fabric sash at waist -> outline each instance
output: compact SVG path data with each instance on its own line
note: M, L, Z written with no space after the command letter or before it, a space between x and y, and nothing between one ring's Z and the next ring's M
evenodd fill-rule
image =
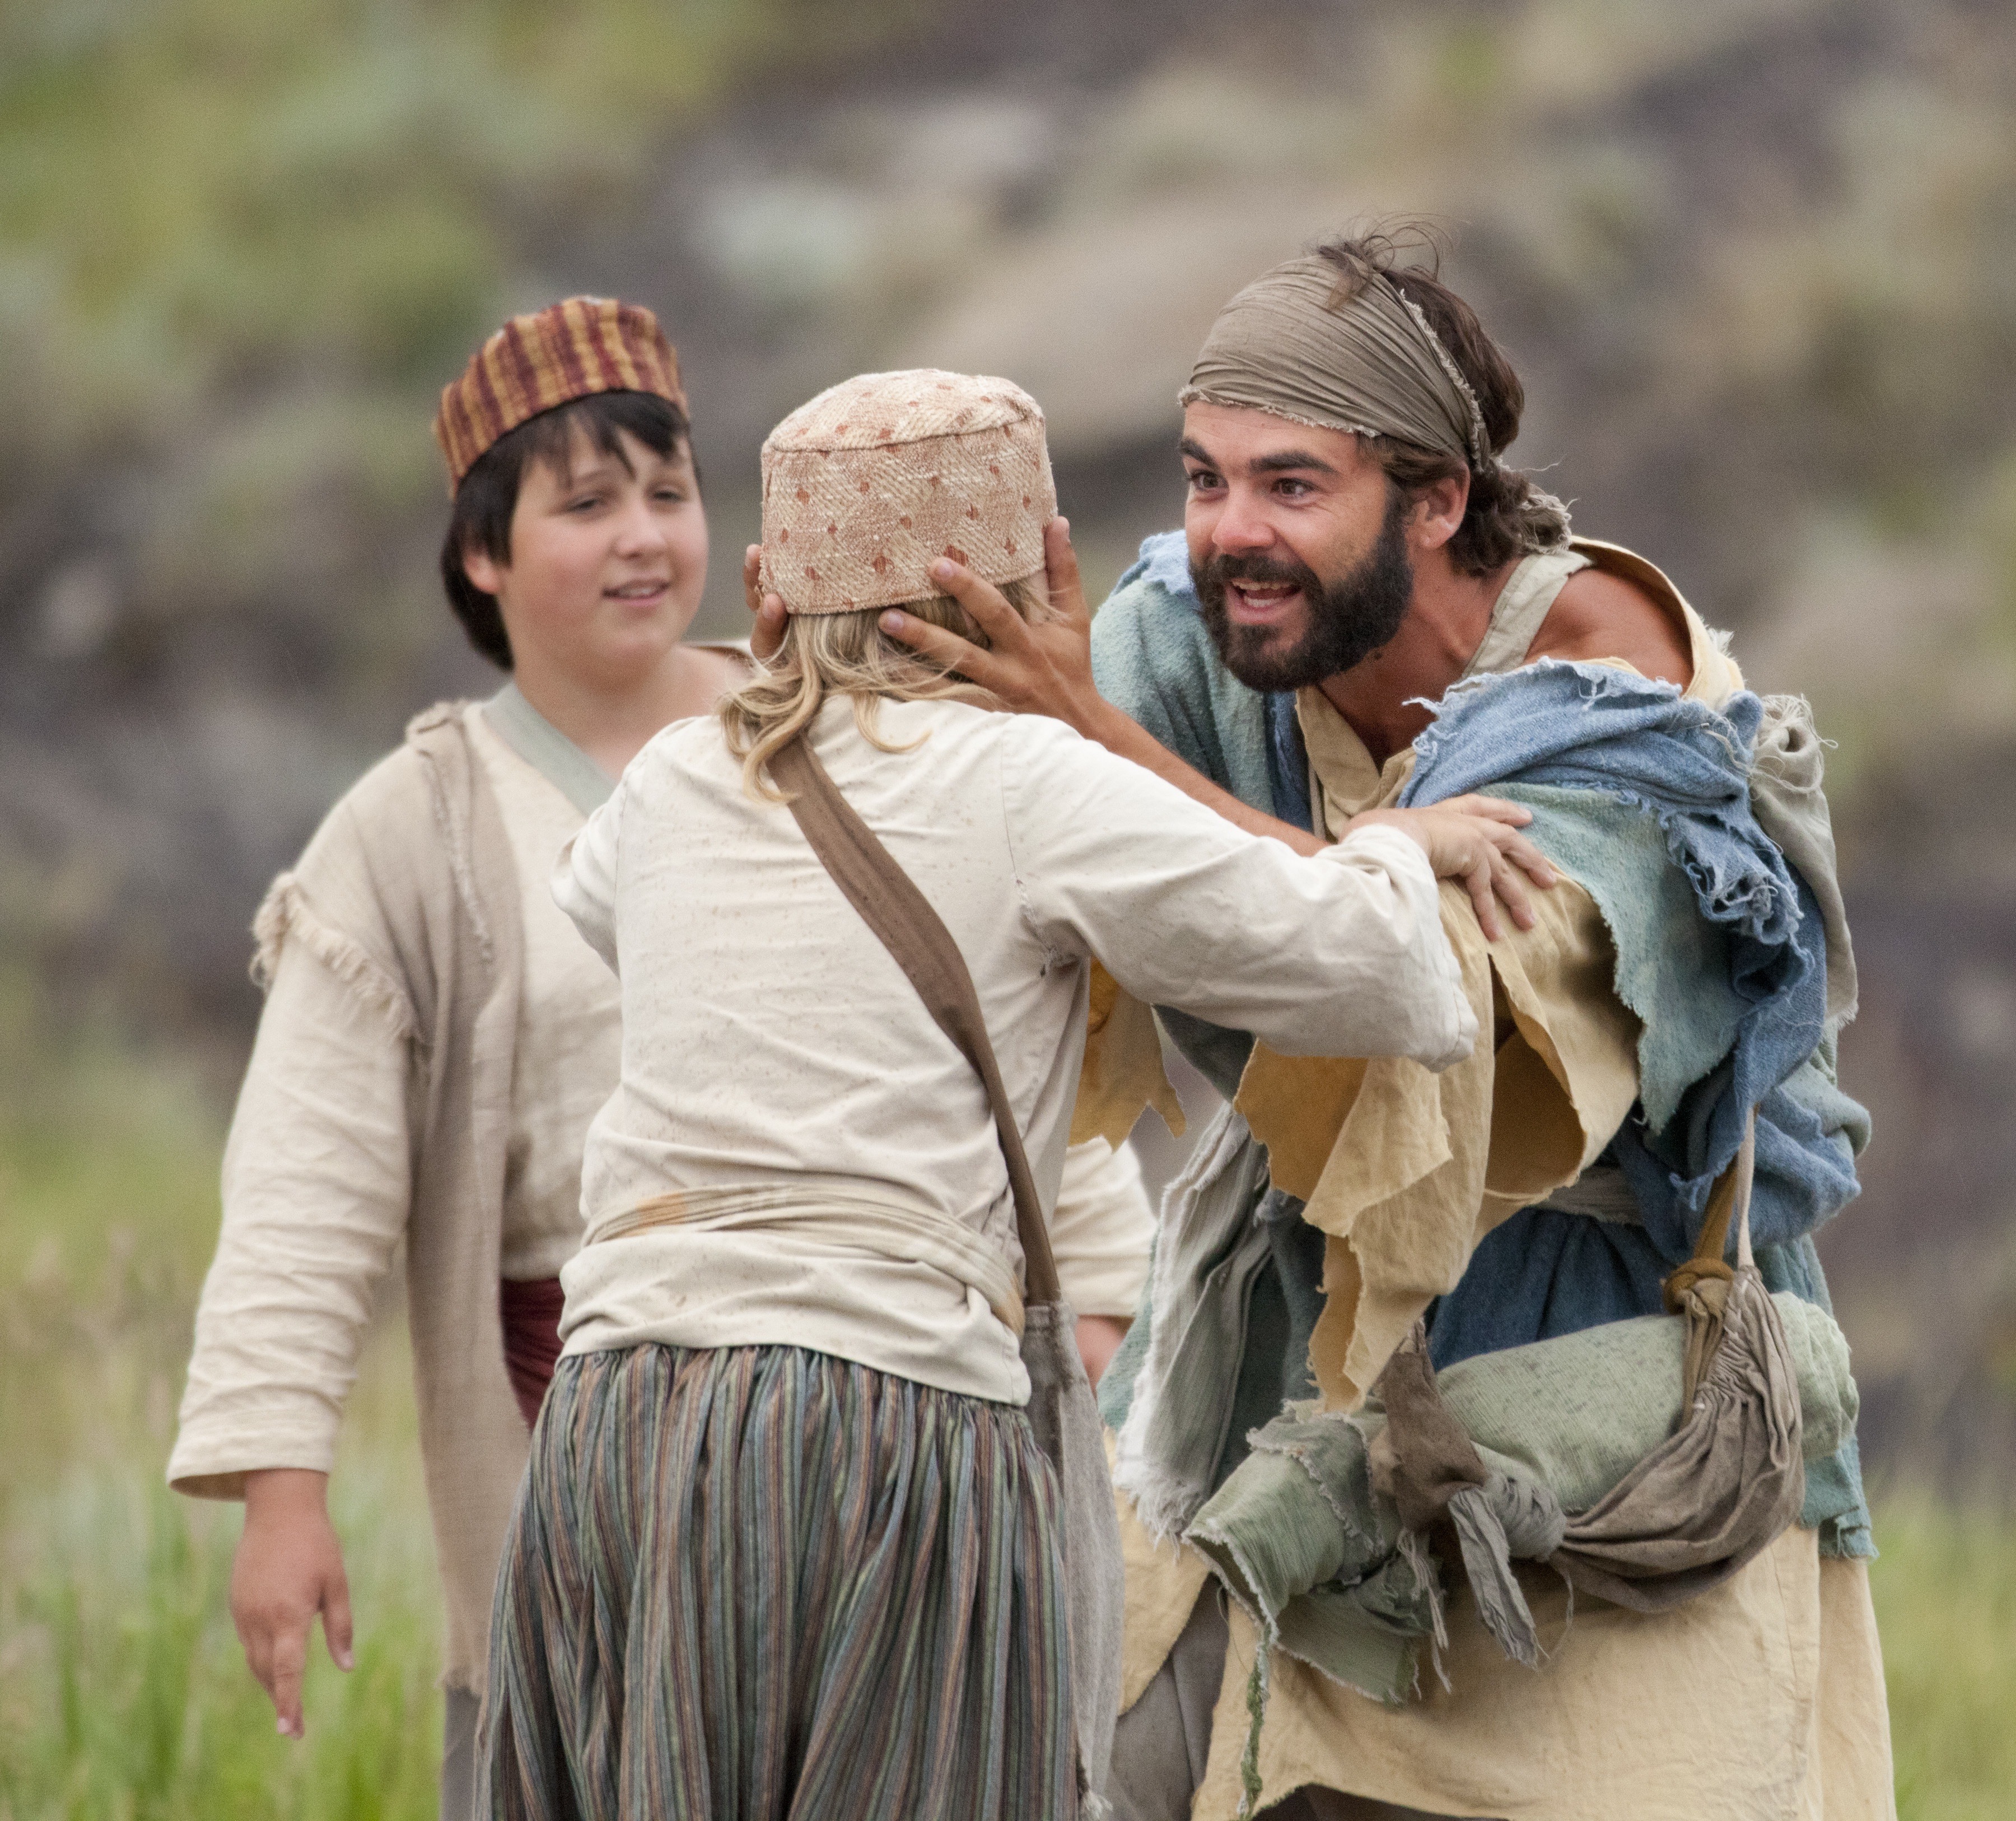
M1597 1164L1586 1170L1575 1182L1551 1192L1539 1206L1550 1210L1576 1213L1612 1224L1642 1225L1642 1217L1622 1169L1615 1165Z
M718 1188L668 1192L592 1225L584 1244L596 1244L668 1224L699 1231L758 1231L794 1226L808 1228L821 1241L852 1246L898 1260L927 1264L981 1295L994 1315L1020 1340L1025 1327L1023 1298L1005 1256L981 1236L945 1215L832 1192L780 1187L774 1189Z

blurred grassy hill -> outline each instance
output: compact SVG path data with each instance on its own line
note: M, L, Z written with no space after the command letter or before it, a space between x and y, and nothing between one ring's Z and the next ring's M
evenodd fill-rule
M1829 734L1866 999L1844 1066L1877 1119L1865 1198L1823 1242L1862 1372L1875 1457L1947 1478L2016 1477L2016 11L2004 0L1538 0L986 5L973 0L463 2L459 0L0 0L0 939L25 1032L90 1028L193 1058L221 1098L240 1063L257 1004L243 975L251 909L333 798L429 700L495 687L451 626L431 576L445 507L428 425L436 393L501 316L580 289L624 294L659 309L682 351L720 553L754 531L756 445L785 409L851 370L921 362L1007 373L1049 409L1062 496L1096 583L1178 514L1173 395L1217 304L1260 267L1345 222L1391 211L1436 215L1456 234L1448 271L1514 354L1531 402L1515 460L1545 469L1585 528L1647 553L1721 626L1759 686L1810 692ZM733 561L718 561L702 629L739 629Z
M1863 1199L1823 1237L1885 1493L1877 1577L1907 1816L1992 1815L2007 1807L2012 1549L2007 1527L1926 1503L1911 1482L1993 1495L2016 1486L2016 9L2006 0L1245 0L1024 1L569 0L0 0L0 1816L430 1813L432 1602L398 1334L373 1339L337 1480L367 1642L356 1679L316 1671L308 1752L283 1747L237 1661L222 1596L232 1521L156 1491L213 1223L218 1134L256 1012L244 932L261 892L337 795L430 700L495 687L450 624L431 577L445 505L428 425L437 392L502 316L581 289L628 295L661 311L686 364L719 560L702 629L740 629L732 555L756 525L755 449L784 410L852 370L923 362L1005 372L1047 406L1064 499L1096 584L1178 514L1173 394L1219 302L1263 265L1354 218L1432 213L1456 233L1448 271L1513 351L1530 395L1517 461L1545 468L1586 530L1643 550L1719 625L1760 687L1807 691L1838 746L1831 763L1865 994L1843 1064L1877 1121Z

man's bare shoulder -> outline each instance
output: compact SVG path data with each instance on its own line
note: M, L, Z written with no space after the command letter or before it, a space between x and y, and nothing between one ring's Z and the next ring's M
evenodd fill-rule
M1692 680L1693 665L1687 629L1653 596L1629 579L1591 567L1570 577L1545 618L1528 651L1528 660L1548 657L1575 662L1621 658L1647 676L1660 678L1686 689Z

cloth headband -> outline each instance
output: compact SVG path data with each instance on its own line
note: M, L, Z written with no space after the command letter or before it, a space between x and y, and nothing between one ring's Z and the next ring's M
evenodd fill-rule
M1179 400L1258 409L1297 422L1359 435L1385 436L1462 459L1479 473L1495 464L1474 393L1420 308L1382 275L1373 274L1342 304L1333 302L1345 276L1326 258L1306 255L1279 265L1240 290L1217 316Z

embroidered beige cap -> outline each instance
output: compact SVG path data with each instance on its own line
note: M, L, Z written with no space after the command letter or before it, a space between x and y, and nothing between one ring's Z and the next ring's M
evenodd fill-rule
M1005 379L918 370L858 376L822 393L779 422L761 447L764 584L794 614L822 615L880 608L926 598L938 592L928 577L929 564L947 555L996 585L1027 577L1044 567L1043 529L1057 510L1042 410L1025 392Z

